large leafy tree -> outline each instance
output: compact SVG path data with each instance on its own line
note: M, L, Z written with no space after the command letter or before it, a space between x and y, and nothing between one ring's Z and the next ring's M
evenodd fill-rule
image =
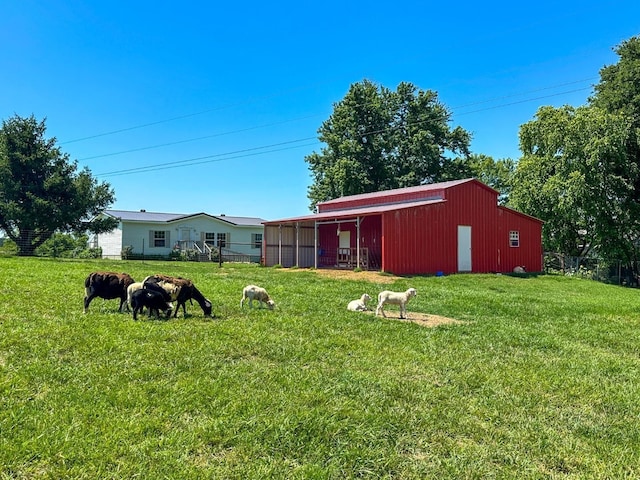
M590 104L608 111L623 114L633 121L634 126L638 127L640 123L640 37L636 36L624 41L614 49L619 57L618 63L603 67L600 71L600 82L594 87L595 93L590 99Z
M544 241L546 249L569 255L585 255L590 248L596 248L598 255L611 260L618 259L634 264L639 259L640 219L640 150L638 143L640 128L640 38L634 36L614 49L620 58L617 64L604 67L600 72L601 77L587 106L578 108L566 107L560 108L542 107L533 120L520 128L520 145L523 155L518 164L510 202L512 206L544 220Z
M451 115L447 108L439 101L435 92L418 90L413 84L402 82L395 92L365 80L351 86L345 97L335 105L330 118L323 123L318 131L320 140L327 145L306 157L314 182L309 188L308 195L313 209L317 203L342 196L372 192L464 177L469 171L463 160L469 156L470 134L460 127L450 128Z
M566 106L561 108L543 107L539 109L534 120L523 125L520 130L520 146L523 156L518 162L509 203L515 208L544 220L543 235L545 249L571 256L586 255L592 247L597 247L600 255L611 258L634 259L633 239L638 233L640 212L633 198L638 176L637 165L628 161L627 147L633 132L626 117L591 106L577 108Z
M24 118L17 115L3 122L0 131L0 228L18 245L19 255L33 255L34 251L56 232L79 232L87 231L98 233L109 231L116 227L117 221L97 215L114 202L114 193L108 183L98 183L87 168L77 171L77 162L73 161L57 147L55 138L46 139L45 120L38 122L34 116Z

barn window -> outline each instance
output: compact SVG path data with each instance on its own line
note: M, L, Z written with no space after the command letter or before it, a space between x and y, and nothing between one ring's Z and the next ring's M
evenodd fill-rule
M256 233L252 234L252 242L253 248L254 248L258 249L262 247L262 239L263 235L260 233Z
M509 238L510 246L513 247L519 247L519 231L510 231L509 234Z
M226 248L227 244L227 237L226 233L218 233L217 236L217 246L221 248Z
M166 243L166 238L165 231L153 231L152 234L152 242L153 240L152 246L155 247L163 247L167 246Z

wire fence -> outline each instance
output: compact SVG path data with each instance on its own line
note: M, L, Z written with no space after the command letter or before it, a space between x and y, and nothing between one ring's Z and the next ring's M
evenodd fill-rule
M554 253L548 252L544 254L544 263L545 273L551 273L574 277L589 279L605 283L631 287L639 287L639 282L638 274L640 266L640 262L631 262L619 260L608 260L591 257L575 257Z
M92 245L85 236L57 235L35 249L25 244L21 244L6 237L0 237L0 255L19 256L36 256L52 258L99 258L113 260L150 260L207 262L222 263L227 262L260 263L262 259L262 247L261 243L226 242L222 245L212 245L200 242L177 242L172 248L164 249L150 249L138 251L129 246L107 250Z
M120 259L127 260L161 260L221 263L229 262L246 263L261 263L262 259L262 246L254 243L230 242L225 242L223 246L219 245L217 246L206 243L190 241L186 242L182 241L177 243L169 253L162 253L136 252L130 247L124 247L119 255L101 255L102 258Z

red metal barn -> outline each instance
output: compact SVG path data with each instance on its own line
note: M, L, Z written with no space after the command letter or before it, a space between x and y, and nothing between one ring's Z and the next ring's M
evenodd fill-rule
M263 261L269 267L280 263L283 267L356 268L379 270L400 275L469 272L511 272L515 266L524 266L528 272L542 271L542 221L497 204L498 192L475 179L467 179L428 185L343 197L318 204L318 213L301 217L265 222Z

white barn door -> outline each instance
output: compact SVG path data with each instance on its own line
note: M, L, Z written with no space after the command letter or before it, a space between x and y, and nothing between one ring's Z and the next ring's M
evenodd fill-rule
M338 235L339 235L339 245L337 253L337 262L336 262L339 267L349 267L351 264L350 234L350 230L340 231Z
M350 248L351 243L350 238L350 232L351 231L348 230L344 231L340 231L339 236L339 248Z
M458 272L472 272L471 230L471 226L458 225Z

